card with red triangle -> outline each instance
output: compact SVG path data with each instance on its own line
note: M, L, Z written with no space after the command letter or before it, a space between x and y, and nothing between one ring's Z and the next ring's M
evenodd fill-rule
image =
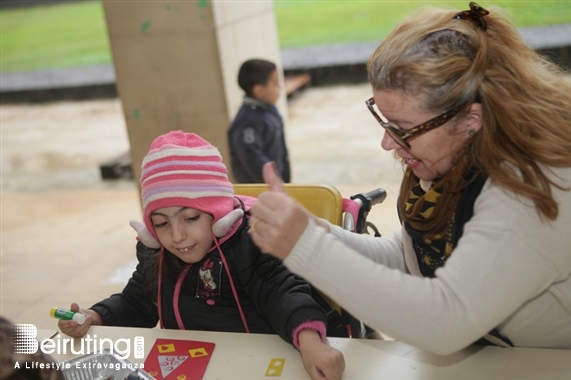
M144 370L156 379L160 380L164 379L168 380L175 379L198 380L202 379L216 344L209 342L196 341L188 340L162 339L156 339L144 364Z

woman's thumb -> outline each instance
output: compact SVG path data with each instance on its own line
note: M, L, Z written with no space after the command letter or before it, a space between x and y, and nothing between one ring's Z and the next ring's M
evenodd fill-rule
M264 182L269 185L271 191L285 193L283 185L283 181L276 168L275 163L272 161L267 163L263 167L263 174Z

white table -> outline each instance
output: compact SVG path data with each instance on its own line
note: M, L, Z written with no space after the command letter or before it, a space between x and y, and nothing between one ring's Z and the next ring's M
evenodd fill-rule
M397 341L390 341L330 338L329 343L343 352L346 363L345 379L373 380L390 379L486 379L531 379L535 380L558 379L571 379L571 350L512 348L507 349L490 346L469 348L450 356L440 356L428 353ZM275 335L228 333L92 326L88 332L91 337L115 339L122 338L131 340L131 352L135 335L144 337L145 358L157 338L183 339L213 342L216 346L203 380L263 380L298 380L309 379L304 369L298 352ZM286 358L281 377L265 377L267 368L273 358ZM65 361L78 356L69 353L51 354L56 361ZM51 335L49 330L38 330L38 338ZM143 363L144 359L134 359L132 351L129 360L136 363ZM70 339L64 335L59 335L51 339ZM74 343L76 348L80 348L80 340L76 339Z

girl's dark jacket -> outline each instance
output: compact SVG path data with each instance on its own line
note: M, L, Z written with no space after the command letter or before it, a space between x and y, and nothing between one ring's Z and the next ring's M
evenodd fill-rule
M278 333L282 339L291 343L294 329L306 321L322 321L327 325L326 313L313 297L318 297L304 280L288 270L279 259L262 253L253 243L247 231L246 217L234 235L220 245L226 260L251 333ZM162 267L162 280L160 301L164 328L175 329L240 332L245 331L219 251L214 247L200 263L186 264L165 249ZM148 248L138 241L137 254L139 264L123 291L95 304L91 308L100 314L105 325L137 327L155 327L159 319L157 299L158 264L160 250ZM175 315L175 306L179 311L181 327Z

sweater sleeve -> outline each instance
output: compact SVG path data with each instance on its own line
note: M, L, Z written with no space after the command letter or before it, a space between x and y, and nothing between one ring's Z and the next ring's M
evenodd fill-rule
M465 225L464 234L445 266L437 270L434 279L411 276L403 271L389 268L379 256L393 252L393 243L382 237L366 244L367 256L362 255L361 239L351 239L343 234L328 233L311 221L284 263L291 269L328 294L352 314L370 326L399 340L438 354L451 354L469 345L497 326L515 345L542 346L571 346L571 314L569 310L571 295L560 289L570 289L571 259L569 255L571 212L569 192L560 192L560 217L553 223L542 222L532 204L517 199L496 186L487 183L475 204L473 218ZM546 305L557 314L546 316L545 309ZM539 335L551 337L552 341Z
M367 235L357 234L344 229L338 226L330 224L331 233L346 245L350 247L357 253L379 264L398 270L405 271L405 263L403 251L402 235L402 231L397 231L394 237L381 239Z
M256 246L252 243L249 235L244 233L242 239L242 248L240 252L241 257L238 261L238 273L240 280L259 313L286 342L293 343L294 331L304 323L311 322L327 324L327 317L325 312L313 297L310 286L305 280L289 271L281 261L269 255L262 254Z
M156 291L151 291L146 281L149 281L148 275L145 275L146 271L152 260L157 260L158 250L151 249L138 242L137 245L137 257L139 262L132 276L121 293L111 295L110 297L93 305L91 309L99 313L102 318L104 325L113 326L138 327L155 327L158 321L158 313L154 295Z

